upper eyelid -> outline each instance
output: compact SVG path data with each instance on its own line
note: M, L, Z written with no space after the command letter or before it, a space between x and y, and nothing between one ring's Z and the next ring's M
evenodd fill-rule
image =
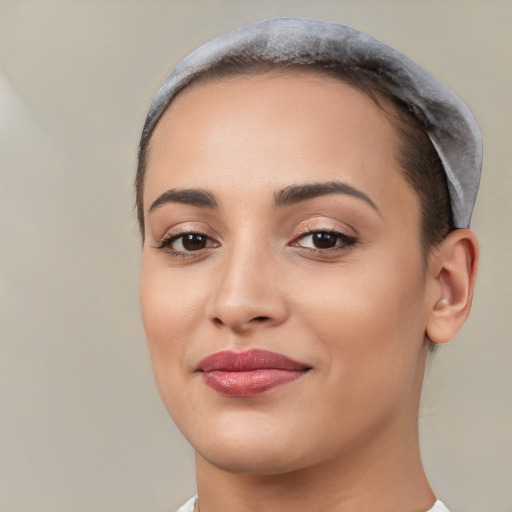
M159 244L172 241L177 240L187 235L193 234L203 236L211 240L215 241L215 238L208 234L202 231L198 230L185 230L178 232L166 232L158 241Z
M159 236L154 236L154 240L159 241L174 236L185 235L191 233L197 233L214 239L219 237L218 233L208 225L201 221L187 221L185 222L179 222L161 231L163 234Z
M205 252L220 246L221 244L211 237L205 234L191 231L186 231L182 233L164 235L153 248L163 252L170 256L175 257L179 256L185 258L191 258L198 257L205 254ZM172 244L188 234L198 234L205 237L214 243L213 245L204 247L196 250L191 250L175 249L171 247Z
M337 220L330 219L328 220L324 217L315 217L299 224L295 231L299 235L303 235L316 232L336 232L351 237L359 237L360 235L358 231L352 226Z
M303 239L309 236L311 236L317 233L326 233L336 235L340 238L346 239L348 241L354 242L354 243L358 241L358 237L350 234L342 230L336 229L315 229L302 233L293 240L291 244L295 244L298 240Z
M179 238L188 234L198 234L206 237L211 240L215 241L215 238L205 232L207 230L201 229L194 229L190 227L188 228L184 226L182 229L170 228L164 231L163 235L154 237L154 241L150 246L154 249L165 251L173 242L179 239Z
M291 240L317 232L322 232L337 233L352 238L359 238L360 234L352 225L329 216L321 215L313 215L312 217L294 222L295 227L289 226L290 230L288 237ZM155 233L153 237L155 243L160 244L162 241L167 240L191 233L196 233L207 237L221 243L226 236L225 232L224 236L211 226L209 222L205 222L201 220L187 220L189 221L178 222L174 225L169 226L164 230L161 231L162 235Z

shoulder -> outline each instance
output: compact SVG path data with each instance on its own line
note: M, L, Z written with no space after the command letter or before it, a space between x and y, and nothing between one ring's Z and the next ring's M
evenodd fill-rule
M176 512L193 512L196 499L196 495L190 499L181 507ZM442 502L438 500L431 509L426 512L450 512Z
M190 499L182 506L175 512L193 512L196 499L196 495ZM433 511L436 512L438 511Z
M449 511L445 505L439 500L437 500L433 507L426 512L449 512Z

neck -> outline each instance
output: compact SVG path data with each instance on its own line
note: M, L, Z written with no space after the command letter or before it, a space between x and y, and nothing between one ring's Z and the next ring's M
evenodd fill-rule
M309 512L313 510L327 510L331 512L424 512L433 506L435 499L424 472L420 457L418 436L416 428L414 433L395 442L392 438L385 435L366 446L342 457L337 456L321 464L287 473L275 475L234 474L214 466L199 455L196 456L197 482L200 512L224 512L232 510L239 512Z

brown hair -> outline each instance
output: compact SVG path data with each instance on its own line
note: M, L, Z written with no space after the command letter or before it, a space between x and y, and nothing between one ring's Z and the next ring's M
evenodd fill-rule
M256 56L227 56L208 69L200 72L193 76L168 99L166 108L181 91L193 83L223 80L242 75L256 75L270 72L275 73L303 72L321 74L333 77L364 92L385 112L397 131L400 142L398 159L407 180L419 198L421 222L421 242L425 256L432 247L436 247L453 228L451 204L443 165L428 135L428 122L394 93L397 78L389 75L381 74L377 62L374 68L367 61L364 68L333 61L321 61L313 60L305 64L268 62ZM142 236L144 236L143 188L151 137L158 120L149 129L143 132L139 146L138 166L135 182L137 216Z

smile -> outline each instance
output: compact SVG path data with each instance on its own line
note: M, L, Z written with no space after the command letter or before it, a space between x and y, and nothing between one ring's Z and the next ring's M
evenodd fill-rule
M243 398L256 396L275 388L294 381L302 376L312 368L280 354L262 350L253 349L244 352L222 351L207 357L199 363L197 371L200 372L204 383L215 391L226 396Z

